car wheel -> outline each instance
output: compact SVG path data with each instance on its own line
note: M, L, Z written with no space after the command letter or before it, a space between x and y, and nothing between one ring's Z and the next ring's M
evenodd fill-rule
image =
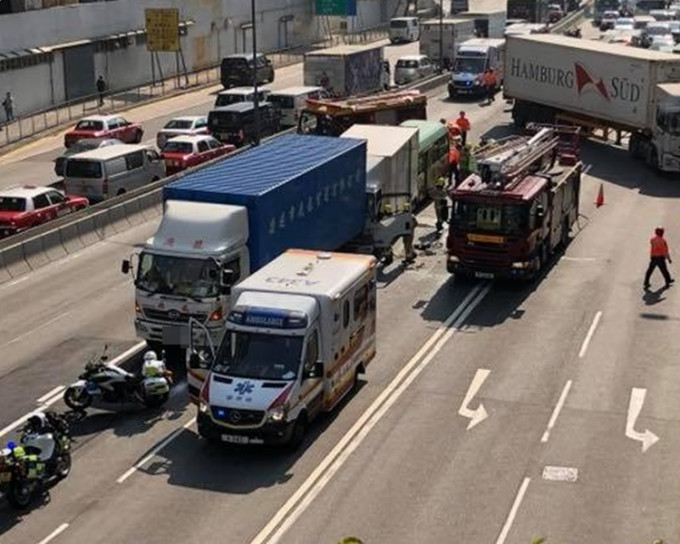
M143 135L143 131L142 130L138 130L135 134L134 143L141 143Z

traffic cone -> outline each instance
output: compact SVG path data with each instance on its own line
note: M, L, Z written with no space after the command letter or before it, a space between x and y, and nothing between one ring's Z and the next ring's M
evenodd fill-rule
M597 208L601 207L604 203L604 199L603 184L601 183L595 200L595 204Z

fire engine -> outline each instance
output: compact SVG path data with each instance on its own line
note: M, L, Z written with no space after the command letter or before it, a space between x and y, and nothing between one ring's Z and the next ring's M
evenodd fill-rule
M474 155L475 170L457 187L450 192L453 205L447 243L447 268L450 273L487 279L502 277L524 279L535 279L554 253L568 243L572 226L578 218L580 185L582 167L578 151L579 127L532 125L533 135L511 137L481 148Z

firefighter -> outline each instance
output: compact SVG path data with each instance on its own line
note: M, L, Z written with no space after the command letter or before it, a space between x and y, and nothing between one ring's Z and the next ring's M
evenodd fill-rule
M444 176L440 176L436 181L434 187L431 188L430 192L430 196L434 204L436 216L436 231L439 236L443 228L443 223L448 220L448 207L446 185L446 179Z
M469 120L466 116L465 111L459 111L459 117L455 120L455 124L458 128L460 133L462 146L465 146L467 142L467 133L471 130L471 125Z
M495 101L495 94L497 85L497 81L495 73L493 68L487 68L482 76L482 82L487 96L488 104Z
M650 285L650 279L652 274L658 266L665 280L665 288L669 288L674 281L671 277L666 265L666 260L670 263L672 263L667 243L664 237L664 228L659 226L655 230L655 234L650 240L650 262L645 275L644 284L644 289L649 289Z
M460 179L459 162L460 164L460 136L450 145L448 154L449 174L448 186L452 185L457 186L461 180Z

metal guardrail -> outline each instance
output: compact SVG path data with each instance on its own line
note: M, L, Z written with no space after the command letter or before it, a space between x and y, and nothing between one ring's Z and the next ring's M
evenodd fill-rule
M104 104L100 106L98 94L86 96L16 118L12 121L1 126L0 139L0 151L5 147L50 130L56 129L84 116L99 113L113 113L127 109L132 106L145 104L186 90L197 90L205 86L218 83L220 79L220 71L218 63L187 74L174 75L161 81L147 82L142 85L105 94L103 98ZM304 53L345 43L350 44L371 42L386 38L389 30L385 24L380 26L352 33L338 34L325 39L281 50L265 51L277 68L288 66L302 61Z

